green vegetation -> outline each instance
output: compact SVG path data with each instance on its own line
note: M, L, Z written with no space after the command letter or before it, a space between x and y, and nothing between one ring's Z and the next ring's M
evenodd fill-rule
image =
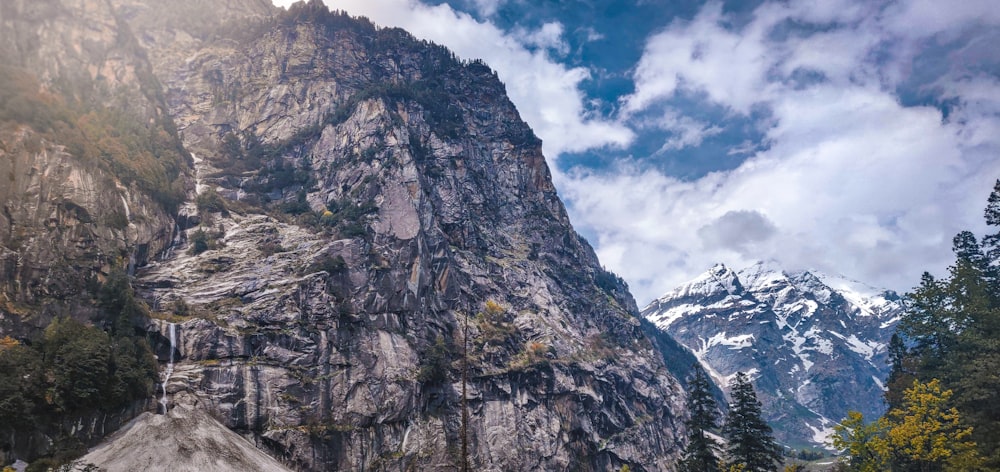
M859 412L851 412L843 422L835 427L834 446L844 454L843 462L848 470L861 472L896 471L965 471L983 470L983 461L978 453L975 442L971 441L972 428L963 426L962 417L955 408L947 406L953 394L951 390L941 390L940 381L935 379L925 384L916 379L911 387L904 392L902 405L889 411L885 416L867 425Z
M157 369L155 358L141 328L143 318L147 315L145 307L137 301L124 271L115 269L98 292L97 302L107 323L104 329L67 318L56 318L36 339L18 340L7 337L0 340L0 434L44 431L58 440L53 449L55 456L50 462L59 464L86 449L64 429L67 418L99 412L113 412L125 407L132 401L147 398L152 395Z
M522 351L513 358L510 363L510 369L514 371L527 371L539 368L548 367L551 361L550 357L554 357L555 351L553 347L541 342L535 341L527 343Z
M36 77L26 71L7 65L0 65L0 124L24 124L30 126L41 138L66 147L67 151L82 163L95 166L108 171L127 185L134 184L163 206L166 211L173 213L185 197L182 176L182 171L186 157L171 122L156 122L149 124L146 120L134 115L124 107L113 107L67 99L56 92L44 92ZM125 97L117 97L118 102L127 102ZM86 88L86 83L75 86Z
M679 472L721 472L721 467L718 455L721 445L713 438L708 436L708 432L717 428L718 414L718 406L712 395L710 383L706 374L699 364L694 364L692 368L693 372L688 381L688 397L686 405L690 417L685 421L688 432L688 443L683 452L683 456L678 468Z
M774 440L770 426L762 419L761 406L748 377L742 372L738 372L730 383L729 388L731 393L732 401L722 432L727 441L726 454L728 459L727 464L730 470L737 470L751 472L776 471L782 460L782 450Z
M790 457L793 457L799 460L810 462L811 461L815 461L826 457L826 455L823 451L817 450L812 450L803 448L797 451L794 451Z
M378 207L372 202L366 202L360 205L355 203L349 199L342 199L329 202L326 209L320 217L320 222L322 226L330 228L335 228L340 236L344 238L353 238L363 236L366 232L365 217L377 211Z
M886 415L869 424L857 413L851 413L837 428L836 446L845 453L844 463L849 470L942 471L1000 470L1000 359L1000 206L1000 184L998 180L988 200L985 212L986 222L996 233L985 236L980 244L972 232L964 231L953 238L955 261L945 278L937 279L928 273L922 275L919 286L907 295L907 311L890 343L889 352L892 365L885 396L890 409Z
M207 213L225 212L227 208L224 200L217 192L215 188L211 187L199 194L196 200L196 204L199 214L203 215Z
M517 328L507 318L507 310L493 300L487 300L484 310L476 315L475 320L479 335L474 341L477 348L481 348L486 345L501 345L506 343L513 335L517 333Z
M422 357L422 362L417 374L417 380L421 383L427 385L441 385L445 383L449 380L449 373L451 369L451 361L452 353L442 336L438 336L435 342Z
M595 272L594 277L596 285L610 295L614 296L616 293L628 291L628 285L622 278L613 272L603 269Z
M190 234L191 247L189 249L189 253L193 255L197 255L209 250L214 250L224 246L224 240L225 232L220 228L206 230L204 227L200 227Z

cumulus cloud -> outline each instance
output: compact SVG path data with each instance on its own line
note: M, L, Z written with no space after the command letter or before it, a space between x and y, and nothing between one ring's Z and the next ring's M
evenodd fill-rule
M647 122L647 124L669 133L669 136L659 150L660 153L698 146L707 138L722 133L722 128L693 118L680 113L673 109L669 108ZM635 124L642 126L641 120Z
M564 35L564 28L562 24L558 22L548 22L538 29L534 30L527 30L523 28L516 28L511 34L518 39L520 43L524 45L542 49L547 49L555 52L559 55L565 55L569 53L570 47L563 37Z
M950 100L948 116L934 106L903 105L898 93L912 70L912 62L930 44L948 44L962 38L961 52L979 38L968 38L970 28L988 31L1000 22L982 1L956 7L959 11L943 13L940 2L904 1L889 5L842 0L835 2L764 2L741 27L716 4L708 4L690 21L675 21L649 39L634 73L635 93L621 99L627 117L654 112L681 94L699 94L708 105L745 117L760 109L768 111L760 144L740 148L757 150L736 169L685 181L642 166L621 166L613 172L577 171L560 184L575 221L597 237L594 244L604 263L628 279L639 302L646 302L720 261L739 267L760 259L774 259L792 268L814 268L843 274L898 290L911 289L924 269L940 273L951 260L950 238L961 229L982 230L981 208L1000 170L1000 86L996 74L965 66L953 52L949 71L921 90L934 89L939 100ZM686 118L682 115L669 118L679 124ZM924 25L924 29L901 26Z
M622 123L589 112L585 104L589 101L580 89L580 84L591 77L590 71L581 67L569 67L550 57L550 50L561 51L567 47L562 39L563 27L557 23L548 23L536 30L504 31L489 21L479 22L469 14L456 10L444 3L432 6L413 0L324 0L329 7L368 17L377 24L403 28L419 38L430 40L448 47L461 57L468 59L483 59L495 70L506 85L508 94L525 120L543 140L544 152L551 160L565 152L580 152L606 146L625 147L634 139L634 132ZM478 0L476 4L494 12L499 1ZM277 0L276 4L287 6L291 0Z
M494 15L502 4L504 3L503 0L472 0L477 12L484 17L489 17Z

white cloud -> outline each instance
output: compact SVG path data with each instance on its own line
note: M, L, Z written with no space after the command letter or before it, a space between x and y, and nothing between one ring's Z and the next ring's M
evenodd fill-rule
M904 106L895 90L913 74L913 61L930 43L944 44L977 29L996 32L1000 13L989 0L954 2L906 0L886 4L861 0L823 0L763 3L738 28L717 3L707 4L693 19L673 22L647 40L642 58L634 69L635 93L620 99L625 116L618 120L589 114L580 84L591 77L589 69L568 67L549 54L564 54L563 26L555 22L535 30L504 31L443 4L431 7L414 0L328 0L331 6L448 46L464 58L482 58L497 70L522 115L544 141L546 156L631 143L636 133L654 127L671 132L663 152L697 145L720 131L712 124L664 106L679 94L704 97L711 106L745 118L753 110L766 110L767 121L756 123L765 138L760 142L745 142L729 151L753 154L735 170L712 173L693 181L681 181L646 167L623 164L611 169L555 173L556 184L569 205L575 225L596 239L592 241L605 265L626 277L641 304L720 261L739 267L756 259L775 259L795 268L816 267L903 291L913 285L922 270L940 271L951 261L950 239L960 229L981 229L981 210L993 182L1000 174L1000 82L995 75L974 71L947 73L931 86L954 104L946 119L937 108ZM489 18L501 0L474 0L482 17ZM963 52L971 57L997 57L987 39L977 49ZM948 61L974 61L953 53Z
M564 28L562 24L558 22L550 22L543 25L538 30L527 30L523 28L517 28L511 34L518 39L521 44L538 48L551 50L562 56L568 54L570 49L568 43L563 39L564 33Z
M651 123L654 126L671 134L661 147L659 152L664 152L699 146L706 138L722 133L722 128L695 119L679 113L673 109L667 109Z
M494 15L499 8L504 2L504 0L472 0L479 14L484 17L489 17Z
M960 31L965 27L976 24L997 25L1000 21L1000 11L995 0L964 0L960 2L945 2L933 0L910 0L891 4L886 9L883 22L889 32L905 38L920 39L943 33L952 33Z
M545 155L553 159L566 152L578 152L608 146L624 147L633 140L634 134L628 127L613 120L590 114L585 107L587 99L579 88L581 82L590 78L590 73L586 68L564 66L549 56L549 48L558 51L568 47L562 39L563 27L557 23L549 23L534 31L505 32L490 22L479 22L469 14L455 10L446 4L430 6L415 0L324 0L330 8L343 10L355 15L366 16L379 25L401 27L419 38L430 40L448 47L461 57L468 59L483 59L496 70L522 117L542 139ZM500 2L481 0L476 5L495 6ZM290 3L289 0L277 0L275 4Z
M766 61L769 52L762 38L769 30L770 24L753 24L741 32L729 31L723 24L722 4L714 3L707 6L691 21L686 23L678 22L650 39L635 72L636 92L625 100L625 111L632 112L645 109L658 100L669 98L682 88L705 93L714 102L726 104L741 113L746 113L769 84L765 81L767 70L771 64Z
M775 259L793 268L819 268L900 290L912 288L922 270L941 272L951 260L951 237L961 229L982 229L981 207L1000 172L1000 83L994 75L951 74L935 84L943 96L957 102L947 120L937 108L901 105L894 88L907 76L908 63L928 39L910 31L904 36L893 26L906 20L927 26L924 35L949 34L996 17L996 13L934 15L926 1L883 10L864 2L841 2L833 8L815 8L801 4L763 4L747 25L736 31L718 4L709 4L690 22L676 22L650 38L635 73L636 92L622 100L630 114L648 113L683 92L700 93L712 104L742 115L760 107L770 111L769 127L764 128L766 147L732 171L712 173L694 181L680 181L648 168L621 167L610 173L581 172L568 176L560 187L570 204L574 221L596 235L595 246L604 263L627 279L641 304L721 261L738 267L758 259ZM790 19L824 27L773 34ZM796 71L811 71L818 79L805 83L791 80ZM907 52L893 57L878 56L888 45ZM671 116L674 123L684 123L685 116Z

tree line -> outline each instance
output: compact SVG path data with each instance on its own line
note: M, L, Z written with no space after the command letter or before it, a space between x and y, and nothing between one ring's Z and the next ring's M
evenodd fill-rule
M1000 180L997 181L985 207L985 220L991 232L979 241L972 232L964 231L953 238L954 261L945 277L938 279L925 271L913 292L907 294L907 309L888 347L892 366L885 395L888 412L880 418L871 420L854 411L837 427L833 445L843 453L842 468L852 471L933 472L942 471L1000 471Z
M689 394L686 405L690 416L685 422L688 432L688 443L677 466L679 472L775 472L782 461L782 449L773 438L772 429L762 417L761 406L748 376L742 372L737 372L728 385L732 401L720 431L726 442L725 447L710 433L719 427L719 407L712 395L710 381L702 368L696 363L688 383Z
M54 457L37 461L41 464L59 464L86 451L85 447L65 420L98 412L115 412L128 406L131 402L150 398L157 376L157 363L142 326L148 314L145 306L136 299L127 275L121 268L113 270L96 294L96 303L100 309L102 318L89 325L71 318L58 318L48 325L40 335L16 339L10 336L0 337L0 449L10 450L15 435L46 434L54 441L47 452Z

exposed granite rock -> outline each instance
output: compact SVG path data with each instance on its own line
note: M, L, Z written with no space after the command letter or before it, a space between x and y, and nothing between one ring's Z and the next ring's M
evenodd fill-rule
M679 454L683 390L675 378L687 368L665 364L663 340L648 338L625 284L602 269L591 247L573 230L555 190L538 139L520 118L493 71L480 62L461 62L443 48L327 10L318 0L280 12L261 0L155 2L146 0L16 1L0 3L0 56L32 76L41 92L81 107L68 128L85 130L103 117L116 132L136 126L158 152L140 168L111 136L98 153L40 125L4 122L0 133L0 175L11 175L0 223L1 333L36 331L58 313L89 320L96 310L86 280L100 280L119 259L139 268L137 284L153 311L178 320L177 366L166 385L172 414L196 419L208 414L297 470L435 470L456 468L461 463L462 411L467 408L469 460L476 470L611 470L627 464L634 470L666 470ZM168 322L155 320L148 327L162 360L169 359ZM185 205L175 198L189 189ZM162 158L180 151L186 159Z
M0 5L0 65L5 78L4 94L10 94L0 121L0 170L5 184L0 185L0 272L0 327L10 334L26 337L59 314L89 321L95 310L89 302L89 291L115 263L134 267L168 246L175 224L169 208L134 177L95 156L115 150L122 162L137 158L134 144L147 138L120 138L114 134L124 128L101 120L128 119L130 129L158 136L150 140L173 148L162 150L160 157L173 174L148 177L169 184L171 178L182 179L184 171L168 160L182 153L148 61L126 26L118 20L113 8L106 1L88 0L71 2L14 0Z
M173 204L184 199L185 156L146 55L109 3L102 0L56 1L0 1L0 287L0 337L9 336L37 351L43 330L55 317L69 317L108 329L116 320L96 303L95 294L114 267L131 270L168 246L174 229ZM152 405L148 398L65 409L52 392L35 390L28 392L35 400L32 410L23 412L33 426L14 426L1 421L0 464L14 458L29 460L94 443ZM51 385L56 375L51 371L38 373ZM8 395L19 387L7 377Z
M144 23L142 36L186 145L198 158L203 190L228 197L230 211L207 216L218 247L192 256L189 241L139 276L146 297L162 309L183 300L193 318L179 324L181 360L167 390L192 394L228 427L248 435L286 463L303 470L377 470L450 469L460 465L462 346L466 323L470 357L468 391L470 461L477 470L608 470L628 463L635 470L665 470L677 456L683 432L679 415L684 393L635 317L637 310L625 287L604 274L590 246L573 231L553 185L537 139L520 119L493 72L480 63L459 63L444 49L415 40L399 30L381 30L311 3L273 20L248 39L191 39L186 50L175 41L184 31ZM421 375L439 338L448 352L442 383ZM298 201L306 204L306 214L283 222L262 212L280 210ZM268 147L261 168L245 168L255 146ZM303 178L277 178L275 169L293 169ZM239 153L226 148L238 136ZM151 328L165 334L164 322Z
M107 173L81 164L60 145L39 140L30 129L21 128L11 133L0 133L0 173L12 176L7 185L0 187L0 200L5 202L0 220L0 240L3 246L2 263L4 277L0 278L0 295L10 302L30 304L48 300L68 300L85 289L86 277L107 272L108 266L117 259L140 259L164 249L170 240L173 221L161 207L140 191L123 186ZM39 319L40 326L47 324L47 320Z

